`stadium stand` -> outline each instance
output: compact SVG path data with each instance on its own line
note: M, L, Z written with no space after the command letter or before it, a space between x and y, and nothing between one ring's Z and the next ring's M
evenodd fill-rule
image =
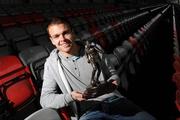
M65 108L55 111L51 109L41 109L39 102L39 97L41 90L43 79L43 71L45 61L49 54L54 48L49 39L46 31L47 23L53 16L66 17L72 25L79 39L83 41L89 40L97 43L103 48L117 70L121 79L121 86L118 88L126 97L131 98L136 102L159 119L163 119L172 120L180 118L179 112L175 111L180 109L179 100L180 102L179 82L180 70L179 49L180 27L178 22L180 18L179 13L180 9L179 5L167 4L144 4L145 0L141 3L134 5L135 1L130 4L125 2L121 4L112 4L117 2L117 0L48 0L0 0L0 86L1 90L0 95L0 120L24 120L44 119L49 117L49 119L66 120L70 120L68 113ZM162 38L167 41L172 38L165 34L170 25L172 29L173 45L174 54L170 58L174 60L171 66L174 70L172 78L174 85L170 86L170 81L162 83L159 82L166 78L160 78L161 71L157 71L161 63L165 66L167 65L162 62L157 62L160 58L154 51L154 46L158 46L157 52L162 51L164 49L159 47L165 42L158 43L159 38ZM165 93L165 89L161 88L162 84L166 84L167 90L174 92L173 94ZM157 26L161 26L164 22L165 19L168 23L162 30ZM151 71L146 68L154 60ZM152 98L143 93L140 92L139 89L152 95ZM162 98L160 98L158 93L165 94ZM174 86L177 88L175 92L172 90ZM155 81L159 85L157 89L155 84ZM176 108L171 104L172 100L176 107ZM149 85L154 85L151 89ZM176 99L172 98L174 94ZM145 65L146 61L150 62ZM162 35L158 31L158 30L162 32ZM156 81L153 79L157 79L161 79ZM42 115L42 118L37 117ZM172 68L168 71L171 72ZM153 100L157 97L156 101ZM156 33L160 34L160 37Z

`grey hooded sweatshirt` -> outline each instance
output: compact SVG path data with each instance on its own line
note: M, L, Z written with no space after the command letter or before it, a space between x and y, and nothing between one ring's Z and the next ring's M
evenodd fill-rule
M91 64L87 63L87 58L84 53L84 50L81 50L79 56L65 57L59 53L57 49L54 49L49 56L46 61L44 67L43 84L41 93L40 102L41 106L47 108L51 108L58 109L63 107L68 106L73 102L75 102L71 96L68 92L62 81L61 77L58 70L58 62L60 62L63 69L64 74L73 92L73 90L74 90L83 92L90 83L91 75L93 69L92 68ZM119 83L120 80L116 72L107 59L104 59L105 64L103 67L108 70L106 70L108 75L109 74L110 74L109 78L106 80L111 80L111 79L115 80ZM96 98L86 100L86 101L79 103L86 106L84 103L91 101L91 102L96 101L102 101L105 99L114 95L118 95L118 96L122 97L119 92L116 89L114 92L102 95ZM98 80L102 81L104 80L104 76L101 74L99 78L101 78Z

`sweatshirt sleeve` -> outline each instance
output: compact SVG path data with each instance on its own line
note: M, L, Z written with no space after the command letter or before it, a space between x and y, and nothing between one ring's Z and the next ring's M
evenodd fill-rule
M56 84L56 81L53 76L54 73L50 69L48 62L46 62L44 66L44 68L43 83L42 87L40 99L40 103L43 108L51 108L58 109L69 105L70 103L74 101L69 93L63 94L63 93L58 91L58 88L60 91L60 87L59 89L57 82Z

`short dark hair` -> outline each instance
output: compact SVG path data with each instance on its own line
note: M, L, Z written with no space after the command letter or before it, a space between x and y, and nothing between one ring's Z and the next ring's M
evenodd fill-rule
M48 27L49 29L49 26L54 25L60 24L64 24L68 26L70 30L71 29L72 31L72 26L70 22L65 18L64 17L60 17L54 16L56 17L52 17L52 18L49 22L47 26L47 31L49 35Z

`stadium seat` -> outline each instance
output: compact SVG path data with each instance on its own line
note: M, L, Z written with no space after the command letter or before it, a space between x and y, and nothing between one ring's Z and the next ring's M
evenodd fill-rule
M180 61L176 60L173 62L174 71L175 70L176 72L180 72Z
M15 26L16 24L16 22L14 21L12 16L1 16L0 19L0 24L2 27L6 27Z
M46 28L43 27L46 25L42 24L39 24L40 23L36 24L30 24L25 26L26 31L27 29L28 34L32 36L34 41L37 45L40 45L44 47L50 52L53 51L51 50L55 48L54 47L48 37L48 35L46 31Z
M131 43L129 41L125 40L124 42L123 40L122 47L125 48L128 52L128 54L126 58L127 68L128 72L132 75L135 75L136 71L135 70L135 66L133 62L135 61L133 61L134 57L133 52L133 47Z
M51 10L47 11L46 9L46 11L42 13L46 20L51 20L51 18L55 16L64 17L63 13L60 11L55 10L57 11L49 11Z
M33 22L32 21L29 16L30 15L25 14L27 15L22 14L24 15L18 15L14 16L14 18L16 22L16 23L25 24Z
M43 108L45 109L41 109L33 113L23 120L62 120L58 114L57 111L49 108Z
M32 103L35 99L36 101L37 93L36 89L33 83L31 78L31 74L28 68L29 67L24 66L21 62L17 56L7 55L9 56L1 56L0 59L0 94L1 92L0 100L7 102L7 104L4 109L5 109L10 112L10 116L11 115L23 109L27 109L25 108ZM21 116L23 116L22 114Z
M7 55L15 53L14 52L11 46L1 33L0 34L0 49L1 53L0 51L0 56Z
M180 90L178 88L176 91L176 98L175 103L178 110L179 112L180 110Z
M8 40L12 42L12 44L14 47L18 52L27 48L31 46L34 46L34 43L31 38L30 35L27 34L25 30L21 27L10 27L5 29L4 28L3 32L5 35L7 39Z
M118 61L117 56L116 56L113 54L108 54L107 57L114 67L116 69L118 69L120 66L120 61Z
M33 22L37 23L40 22L44 22L45 20L44 16L40 13L32 13L29 17L31 18Z
M42 24L28 24L23 27L26 29L27 33L35 37L38 36L42 35L46 33L46 29L44 29Z
M43 47L41 46L35 46L31 47L25 50L20 52L19 55L19 57L24 65L28 67L30 67L30 72L31 70L34 80L34 84L35 84L37 88L39 93L41 92L42 85L43 81L44 63L45 63L46 59L49 55L48 51ZM61 117L62 118L64 119L62 120L69 120L69 117L66 111L66 108L61 108L63 109L59 109L58 112Z
M94 25L90 25L89 30L89 31L95 39L96 39L98 44L102 46L101 47L105 50L108 50L109 48L109 44L106 36L105 33L104 34L101 30L100 31L98 27Z
M30 67L30 69L35 80L34 81L36 85L40 92L42 85L43 78L44 64L46 59L49 55L48 51L43 47L41 46L34 46L32 47L31 47L25 50L20 52L19 55L19 57L24 65Z
M139 46L137 45L139 44L137 38L133 36L130 36L128 40L128 42L130 42L133 47L133 52L132 50L133 54L132 52L135 62L139 64L141 63L139 56L137 53L138 49Z
M127 67L127 63L126 59L128 55L128 51L124 48L121 46L116 47L113 51L113 54L116 56L120 65L117 70L118 73L120 77L121 81L121 86L124 90L128 90L128 83L127 76L127 72L126 67L127 69L126 65Z

